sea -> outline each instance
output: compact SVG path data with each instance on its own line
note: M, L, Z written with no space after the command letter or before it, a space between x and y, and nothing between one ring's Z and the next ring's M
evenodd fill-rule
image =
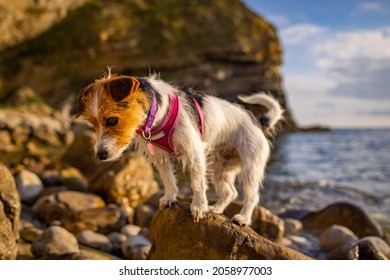
M279 212L291 209L300 209L317 210L331 203L345 201L356 204L364 209L383 225L390 228L390 129L333 129L328 132L306 132L286 134L277 138L273 144L274 149L267 172L267 180L264 185L264 195L263 199L272 210Z

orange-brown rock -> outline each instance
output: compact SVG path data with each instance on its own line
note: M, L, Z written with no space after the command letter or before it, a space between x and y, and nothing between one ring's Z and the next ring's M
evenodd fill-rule
M298 252L283 246L277 244L259 235L249 227L241 227L231 222L231 220L223 215L209 213L198 223L194 222L190 213L189 205L184 203L179 202L171 207L158 211L153 219L151 227L150 236L152 246L147 259L159 259L163 260L172 259L215 259L238 260L251 259L286 260L290 259L299 260L308 260L310 258Z

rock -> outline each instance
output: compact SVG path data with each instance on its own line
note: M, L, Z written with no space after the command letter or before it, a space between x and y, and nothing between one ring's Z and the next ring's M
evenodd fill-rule
M135 211L134 224L135 224L141 227L150 227L151 222L153 218L153 217L157 211L158 208L155 208L151 206L144 203L140 203L136 208Z
M61 180L64 184L69 190L84 192L88 191L88 182L86 177L76 168L71 167L63 169L60 172L60 176Z
M90 183L89 185L90 191L103 197L105 201L119 205L124 211L130 222L133 220L134 210L139 203L147 198L158 190L158 185L154 178L154 173L152 167L143 157L133 153L127 153L121 157L118 161L110 162L102 162L96 159L93 150L93 146L95 143L96 135L88 130L82 130L76 134L75 140L64 156L63 161L79 169L87 178Z
M31 204L34 203L39 194L44 188L43 184L39 176L32 172L28 170L21 170L16 176L16 183L18 191L23 202Z
M189 205L179 202L171 207L158 211L153 219L150 231L150 237L152 246L147 259L163 260L172 259L198 259L220 260L227 259L231 260L244 259L265 259L269 260L278 259L310 259L310 258L296 251L279 245L259 235L249 227L241 227L231 222L231 220L223 215L209 213L198 223L194 222L190 213Z
M19 237L18 233L20 220L21 210L21 202L20 198L15 182L14 178L11 173L6 166L0 163L0 202L2 203L5 210L5 213L11 224L12 230L14 232L16 239Z
M34 242L31 248L33 254L38 258L51 255L61 255L67 253L80 253L76 237L65 229L61 227L57 226L51 226L44 231Z
M81 254L85 259L96 260L119 260L119 258L113 255L85 246L80 244L79 246L80 248Z
M62 179L61 181L60 173L58 170L54 169L46 169L40 173L40 177L45 187L62 186L63 184Z
M90 247L96 249L109 253L111 253L113 248L113 247L108 237L102 234L93 232L94 231L88 230L84 230L77 235L77 240L82 244Z
M121 247L122 243L126 241L127 237L125 234L117 232L112 232L107 235L113 247L112 253L115 255L119 256L123 256L122 255Z
M323 230L335 224L344 226L348 228L360 238L371 235L381 237L383 236L383 231L381 227L377 222L370 218L368 214L361 208L350 203L342 202L338 202L330 205L319 211L310 213L305 216L301 219L304 229Z
M21 225L19 230L20 238L28 242L33 242L41 235L43 231L32 223L28 221L24 220L21 220Z
M348 244L329 252L327 259L332 260L358 260L359 258L359 247L357 246L352 246L349 244Z
M346 245L329 253L328 259L339 260L390 260L390 248L388 244L383 240L375 236L369 236L356 241L352 244Z
M19 196L14 179L11 173L6 166L0 163L0 260L15 259L17 255L17 247L16 243L19 237L19 227L20 221L21 205Z
M356 244L359 248L359 259L362 260L390 260L390 248L388 244L383 240L382 239L375 236L371 236L358 240Z
M284 221L284 225L285 235L294 235L298 233L302 230L303 226L301 222L298 220L290 218L285 218Z
M104 206L105 204L102 198L96 195L88 193L84 193L72 191L61 191L44 196L38 199L34 205L33 210L37 217L44 221L48 224L52 221L55 220L63 221L65 219L71 218L75 215L82 210L97 208Z
M134 236L138 235L141 231L142 229L141 227L136 225L128 224L121 228L121 233L126 235L127 236Z
M122 251L123 254L126 259L130 259L139 260L146 259L147 254L149 251L151 247L151 242L145 237L141 235L137 235L135 236L128 236L127 241L123 242L121 247Z
M252 221L251 228L255 230L259 234L264 237L272 241L277 242L281 242L284 235L284 221L280 218L272 213L272 212L265 208L260 206L256 206L253 212L252 217ZM224 212L224 214L231 218L240 211L243 205L241 202L235 201L228 206ZM212 200L209 204L213 204Z
M347 228L343 226L336 225L332 225L332 226L324 230L321 234L319 240L320 247L326 250L330 251L348 244L358 240L357 236L350 230Z
M84 230L88 229L92 231L101 233L106 234L115 231L119 231L126 223L126 217L122 209L116 205L112 204L104 207L87 209L78 211L74 215L66 217L61 221L63 226L70 231L74 233L78 233Z
M7 145L9 154L0 149L0 156L5 163L14 165L18 164L22 164L32 171L42 171L51 163L57 161L62 155L73 139L73 133L70 129L70 119L64 117L57 111L43 103L32 102L31 104L9 108L0 109L0 126L3 130L8 132L11 137L11 142L12 146Z

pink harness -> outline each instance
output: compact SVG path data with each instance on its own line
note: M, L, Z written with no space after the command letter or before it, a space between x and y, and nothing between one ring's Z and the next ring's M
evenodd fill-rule
M155 94L153 92L153 98L148 118L143 128L137 130L136 132L144 138L144 140L148 142L148 149L153 156L154 150L153 146L157 146L159 148L164 150L170 154L174 156L180 156L181 154L174 148L172 140L174 132L178 122L180 116L179 105L179 97L175 91L170 100L169 106L167 114L165 118L160 124L153 128L152 127L155 117L157 110L157 103ZM204 123L203 114L200 106L198 102L193 98L192 98L195 108L198 114L199 120L199 130L202 135L204 132Z

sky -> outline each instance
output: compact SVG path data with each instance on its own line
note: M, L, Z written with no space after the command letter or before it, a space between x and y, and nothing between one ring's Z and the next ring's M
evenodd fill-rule
M276 27L284 50L282 70L283 84L289 105L298 124L302 126L319 125L325 125L337 128L359 128L390 127L390 0L371 1L363 0L295 0L243 0L253 11L262 16Z

